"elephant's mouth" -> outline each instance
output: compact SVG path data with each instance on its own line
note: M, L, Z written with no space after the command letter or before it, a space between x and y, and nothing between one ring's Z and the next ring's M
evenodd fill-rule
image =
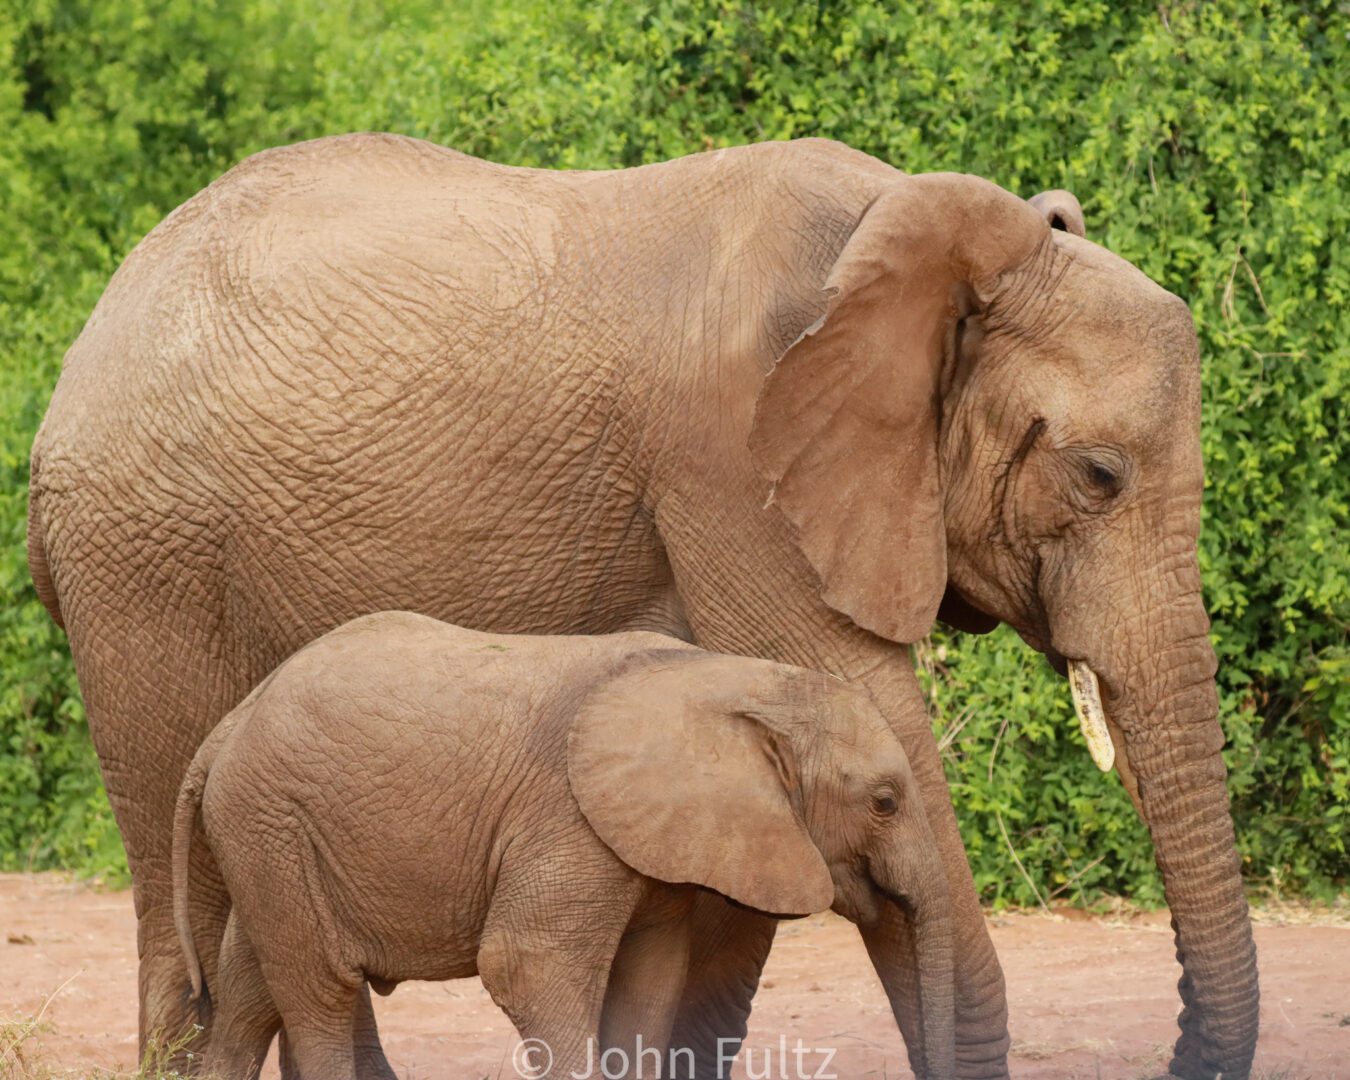
M1041 650L1052 669L1062 677L1067 677L1067 666L1068 662L1065 656L1057 650L1048 646Z
M911 918L914 913L914 902L900 889L883 884L870 866L866 866L863 870L861 883L867 892L867 899L846 915L862 928L869 928L877 926L883 918L884 909L889 906L895 907Z
M903 910L907 914L912 914L913 909L911 901L902 894L883 885L873 879L872 884L879 897Z

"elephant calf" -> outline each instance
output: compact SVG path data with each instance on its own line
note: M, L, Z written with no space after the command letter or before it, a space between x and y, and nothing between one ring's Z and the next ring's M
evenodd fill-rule
M479 976L524 1037L548 1044L557 1076L583 1072L605 1048L664 1047L685 980L693 897L705 888L767 914L797 916L830 908L863 925L898 904L913 918L921 977L924 1053L931 1077L954 1072L952 941L944 877L906 755L866 691L831 676L771 662L713 654L652 632L586 637L489 636L410 613L382 613L353 620L292 656L225 718L200 748L181 786L174 828L174 913L196 998L203 995L202 969L193 944L189 858L197 812L233 901L213 997L207 1072L225 1077L253 1076L283 1021L303 1076L353 1077L353 1007L365 981L383 993L402 980ZM877 959L889 994L903 974ZM671 1075L689 1075L677 1051Z

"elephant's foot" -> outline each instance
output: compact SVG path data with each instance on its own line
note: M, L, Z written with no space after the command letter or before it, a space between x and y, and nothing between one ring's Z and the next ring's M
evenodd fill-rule
M191 989L176 943L173 957L154 955L142 957L139 969L140 1012L139 1017L139 1053L141 1062L151 1071L162 1069L191 1075L202 1058L207 1042L211 1016L209 1001L191 1002Z

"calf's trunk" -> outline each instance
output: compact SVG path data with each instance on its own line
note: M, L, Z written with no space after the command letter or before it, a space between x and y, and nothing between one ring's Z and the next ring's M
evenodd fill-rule
M908 1048L911 1065L921 1080L950 1080L956 1073L954 982L952 923L944 872L933 855L932 866L917 874L905 874L903 883L884 870L881 875L893 880L879 881L888 895L884 903L892 907L878 922L860 928L869 956L884 988L898 1024L913 1011L912 968L918 968L918 1010L921 1020L921 1046Z

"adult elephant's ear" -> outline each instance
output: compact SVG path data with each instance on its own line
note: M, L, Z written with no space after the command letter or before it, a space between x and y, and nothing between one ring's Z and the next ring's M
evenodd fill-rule
M863 213L824 283L825 313L783 355L763 382L748 444L757 470L774 485L771 498L793 526L798 545L821 579L823 600L869 631L898 642L915 642L929 631L947 584L946 547L937 447L944 365L958 347L957 325L1001 273L1026 260L1049 235L1046 220L1026 202L987 181L958 173L898 177Z
M1061 189L1054 189L1039 193L1028 200L1029 204L1041 213L1053 229L1064 231L1081 238L1085 236L1085 223L1083 213L1078 200L1071 192Z
M770 662L679 651L640 661L594 688L579 708L568 741L568 772L571 789L585 817L602 841L633 870L661 881L703 885L749 907L777 915L802 915L830 908L835 896L831 877L800 816L796 761L787 732L775 726L771 715L794 708L782 694L784 668Z

